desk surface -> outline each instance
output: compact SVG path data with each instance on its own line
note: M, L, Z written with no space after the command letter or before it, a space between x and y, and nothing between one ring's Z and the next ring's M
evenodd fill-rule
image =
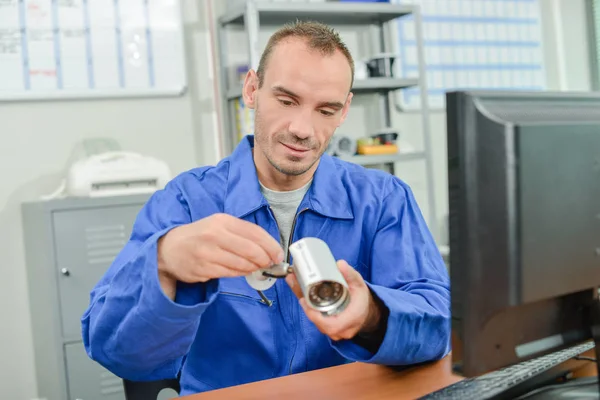
M451 372L451 357L448 356L442 360L426 365L398 371L382 366L360 363L355 363L302 373L284 377L232 387L184 397L181 399L190 400L219 400L228 399L247 400L254 399L259 400L282 399L287 400L326 399L330 400L343 399L372 400L401 399L414 399L459 381L463 378Z

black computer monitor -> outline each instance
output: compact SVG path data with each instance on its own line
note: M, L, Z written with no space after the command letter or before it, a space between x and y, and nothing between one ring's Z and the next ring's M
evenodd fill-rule
M598 297L600 282L600 93L456 91L447 93L447 107L450 269L453 331L463 348L457 371L465 376L474 376L557 351L595 338L592 328L595 324L596 355L600 354L600 307Z

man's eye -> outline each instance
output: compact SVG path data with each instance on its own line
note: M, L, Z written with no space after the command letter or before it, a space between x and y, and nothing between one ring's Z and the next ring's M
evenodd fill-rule
M281 104L283 104L285 106L291 106L293 104L292 101L286 100L279 100Z
M325 116L330 116L334 115L334 113L329 111L324 110L320 110L321 114Z

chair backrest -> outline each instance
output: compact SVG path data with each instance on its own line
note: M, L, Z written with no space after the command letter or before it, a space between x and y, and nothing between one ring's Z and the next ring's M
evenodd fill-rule
M126 400L165 400L168 398L172 398L173 396L159 398L159 395L163 389L173 389L178 395L180 391L180 385L178 379L170 379L155 381L132 381L123 379L125 395Z

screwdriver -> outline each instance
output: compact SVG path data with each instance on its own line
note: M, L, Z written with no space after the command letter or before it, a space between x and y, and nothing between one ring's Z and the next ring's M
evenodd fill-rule
M284 263L276 264L267 269L263 271L263 276L274 278L285 278L288 274L293 272L293 270L288 263L282 262ZM265 303L269 306L271 306L273 302L268 299L261 290L256 290L263 301Z

